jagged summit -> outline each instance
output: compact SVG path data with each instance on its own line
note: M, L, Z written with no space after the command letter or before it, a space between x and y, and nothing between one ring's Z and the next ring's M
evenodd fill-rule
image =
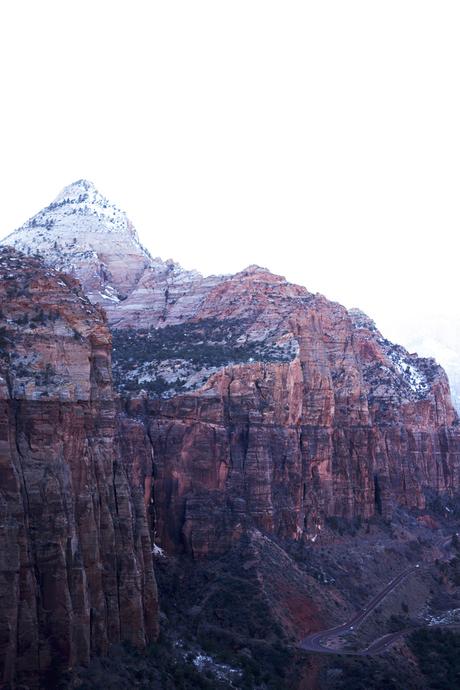
M124 212L118 206L102 195L90 180L80 179L65 187L52 202L3 240L2 244L12 246L27 255L40 255L48 265L71 274L79 279L86 294L93 303L103 305L112 325L165 325L179 322L198 309L207 291L223 279L219 276L204 277L197 271L187 271L171 259L164 261L160 257L153 258L140 242L136 230Z
M378 331L374 320L369 317L365 312L358 308L353 308L349 310L349 314L355 327L358 328L366 328L372 331Z
M102 221L101 225L95 225L94 230L103 230L111 232L127 232L138 242L137 234L132 224L123 210L100 193L92 182L84 179L80 179L64 188L50 205L37 215L48 213L55 210L64 215L88 215L98 220Z
M273 272L268 268L255 264L251 264L234 275L233 278L237 280L242 279L250 279L253 283L268 282L272 283L277 282L286 282L286 278Z
M87 214L92 215L103 221L106 226L105 230L114 231L127 231L138 240L136 231L124 212L116 205L100 193L92 182L85 179L80 179L64 188L50 205L41 212L42 213L52 210L60 209L61 213L68 215L83 214Z
M47 264L77 276L91 300L96 303L117 302L127 296L142 273L152 261L150 255L141 245L134 227L124 212L100 193L91 181L80 179L65 187L52 202L3 240L3 244L12 246L28 255L41 255Z
M92 193L102 197L95 186L93 182L86 179L79 179L65 187L56 198L55 201L60 201L65 198L71 199L76 198L81 194Z
M251 318L253 325L263 311L274 323L280 318L280 305L287 303L307 308L314 296L307 289L291 283L262 266L253 263L234 275L213 275L204 277L196 271L187 271L171 259L153 258L139 241L136 231L126 215L118 206L102 195L91 180L79 179L66 186L51 203L2 241L29 255L39 254L47 264L78 277L91 302L104 306L111 324L115 328L177 325L198 318L239 319ZM409 395L422 395L429 387L425 373L406 354L393 349L388 355L394 366L409 377ZM348 311L355 331L368 331L372 337L383 339L374 322L358 308ZM269 319L254 330L257 338L266 338L272 324ZM317 294L315 300L326 304L329 300Z
M65 187L50 204L31 218L20 228L16 230L5 238L4 243L13 244L19 249L28 253L27 249L36 249L39 254L50 238L57 243L61 252L65 246L64 238L70 232L75 240L74 244L83 244L88 240L91 233L111 232L125 233L139 245L136 231L126 215L120 208L101 194L92 182L81 179Z
M244 274L261 273L271 273L271 272L268 268L255 264L251 264L242 270L240 273Z
M65 187L52 202L2 241L27 255L40 255L48 265L71 274L78 278L91 301L104 306L112 323L138 323L140 318L150 323L165 323L170 311L174 311L173 320L181 319L181 314L190 309L190 303L199 304L202 298L201 282L214 284L219 278L204 279L197 271L186 271L172 260L164 261L159 258L153 258L140 242L136 231L126 214L118 206L102 195L90 180L80 179Z

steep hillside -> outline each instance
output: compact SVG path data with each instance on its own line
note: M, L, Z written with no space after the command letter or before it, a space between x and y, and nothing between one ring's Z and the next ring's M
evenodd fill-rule
M0 661L4 681L51 688L59 677L63 687L102 687L110 677L113 687L303 689L346 685L356 668L307 656L296 645L309 632L342 622L382 588L382 577L412 567L415 577L364 625L360 634L369 642L401 620L400 611L413 610L417 626L432 616L456 613L458 600L452 588L458 572L444 561L446 538L458 529L457 499L460 492L460 426L444 371L432 358L422 358L387 340L367 315L344 307L255 265L234 275L205 278L147 254L126 216L84 180L66 188L54 202L7 238L0 254L0 403L3 409L0 445L3 573L0 582L3 617L0 623ZM162 640L141 657L132 647L143 648L158 635L158 612L152 553L156 559L164 611ZM397 657L377 669L386 679ZM424 687L420 667L412 687ZM111 354L115 363L112 389Z
M92 183L86 180L80 180L65 188L54 201L2 241L28 254L39 254L48 264L73 275L81 281L85 292L92 302L103 306L113 327L138 329L140 324L145 328L181 324L197 317L208 293L227 278L223 276L202 277L197 271L186 271L174 262L151 257L148 251L140 244L136 231L124 212L98 192ZM424 320L422 324L408 320L406 326L400 324L401 339L412 352L417 352L426 357L434 356L445 367L450 379L454 404L460 412L460 344L458 340L458 318L454 314L450 319ZM140 371L148 383L150 374L160 376L159 388L164 377L160 366L160 371ZM189 373L197 380L203 377L193 368Z
M61 670L86 662L95 654L105 653L111 644L123 640L142 648L158 634L157 596L152 560L148 507L148 490L152 459L141 425L118 416L111 380L111 340L102 311L92 306L75 280L9 248L0 249L0 428L1 509L0 550L2 562L0 582L0 663L2 687L52 687Z
M449 377L454 405L460 414L460 314L443 315L425 318L423 324L418 326L413 319L408 321L404 327L400 327L401 335L406 346L424 356L432 355L441 363Z
M220 280L214 277L203 279L196 271L185 271L176 263L151 257L139 242L136 231L124 212L101 195L90 181L80 180L65 188L52 203L26 222L23 226L6 237L2 242L30 255L39 254L48 265L64 271L78 278L92 303L103 305L111 324L126 325L176 323L201 300L203 291Z
M315 540L330 517L370 519L375 513L390 517L397 506L423 509L428 491L452 495L459 490L459 427L445 374L433 359L422 359L385 339L368 316L332 302L255 265L235 275L206 278L152 258L141 247L127 217L98 194L90 183L81 181L67 188L55 202L6 240L31 252L43 252L47 262L69 270L80 279L90 299L106 306L114 338L114 373L118 389L127 400L126 409L135 420L142 419L155 453L156 528L161 545L176 551L184 548L197 556L225 551L250 525L296 540Z

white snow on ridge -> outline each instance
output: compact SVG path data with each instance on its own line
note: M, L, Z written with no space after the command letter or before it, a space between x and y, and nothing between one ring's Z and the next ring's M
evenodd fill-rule
M410 337L406 336L405 343L411 350L416 351L422 356L434 356L445 370L449 379L453 403L460 414L460 318L454 315L450 320L446 318L444 323L440 318L440 323L432 324L429 321L423 324L423 332Z
M398 350L392 350L387 354L395 366L397 370L403 377L406 382L413 391L417 393L423 393L429 390L429 386L424 374L413 365L413 363Z
M92 183L86 180L79 180L65 188L51 204L42 213L48 210L61 209L61 212L68 215L74 215L76 211L88 214L94 214L101 220L105 221L111 229L125 229L128 221L125 213L118 207L100 194Z
M116 303L118 303L120 300L118 296L114 287L110 285L105 285L103 291L99 291L99 295L104 299L112 301Z
M12 245L24 251L33 250L39 253L51 251L52 254L78 254L88 252L88 256L94 252L94 246L98 244L98 235L111 234L120 234L125 242L131 242L147 256L147 252L141 247L136 231L123 211L100 194L91 182L81 180L68 186L58 195L54 201L31 218L20 228L11 233L1 242Z

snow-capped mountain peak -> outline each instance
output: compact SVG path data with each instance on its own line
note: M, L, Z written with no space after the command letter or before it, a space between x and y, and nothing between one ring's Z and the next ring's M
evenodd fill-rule
M42 217L56 216L60 218L67 216L92 216L94 220L101 221L106 231L113 232L128 232L138 242L137 233L124 212L100 193L92 182L82 179L65 187L51 204L29 221L29 223L39 222ZM100 225L94 229L102 229Z
M71 274L78 278L91 301L104 307L112 326L160 326L183 323L198 314L208 294L218 285L228 279L236 281L251 279L254 284L270 282L282 284L283 280L280 276L271 276L267 269L254 265L249 266L235 276L210 276L203 278L197 271L187 271L174 261L151 257L148 251L140 243L135 229L123 210L100 193L91 181L80 179L65 187L49 205L0 242L14 247L27 255L40 255L48 265ZM434 355L445 368L450 377L454 402L460 413L460 367L458 354L460 350L458 318L454 315L442 322L407 323L407 333L401 332L399 340L410 350L426 357ZM404 380L406 391L411 398L423 396L429 387L425 369L421 369L414 356L389 344L384 348L387 356L386 369ZM355 327L381 337L374 322L359 309L349 311Z
M201 284L202 277L197 271L187 271L171 260L165 262L158 258L152 258L147 250L141 245L136 231L124 211L101 194L92 182L81 178L64 188L54 200L19 228L2 240L2 244L10 245L28 255L40 255L48 265L76 276L92 302L103 305L110 319L119 322L126 318L137 323L140 314L147 311L151 322L164 321L170 310L177 312L175 318L180 319L183 300L199 303L201 299L201 289L195 289L195 297L190 297L191 285ZM218 276L210 279L211 283L218 281Z
M66 186L55 199L56 203L66 199L72 200L76 199L82 195L90 194L104 199L91 181L84 179L80 179Z
M29 255L38 254L49 264L79 277L93 301L123 298L143 271L151 261L149 254L141 245L134 227L124 212L116 205L103 196L90 181L81 179L65 187L53 201L2 241Z

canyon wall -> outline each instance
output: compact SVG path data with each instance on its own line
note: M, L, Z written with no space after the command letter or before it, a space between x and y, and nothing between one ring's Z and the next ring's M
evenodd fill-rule
M197 556L222 552L252 523L289 539L315 539L330 518L367 519L378 513L389 518L397 506L424 510L429 492L455 494L459 489L459 427L445 374L433 359L421 358L386 340L366 314L345 308L254 265L234 275L203 277L170 261L154 260L142 246L126 216L83 179L66 188L53 203L4 240L30 253L40 252L48 264L75 274L91 301L105 307L113 336L114 380L128 413L122 424L144 425L147 439L120 441L130 449L143 448L126 467L144 491L144 499L160 545L171 551L187 550ZM152 491L150 461L143 461L154 450L155 478Z
M445 373L433 360L420 358L385 340L371 320L359 311L351 311L318 295L312 295L261 269L252 268L227 280L209 293L200 314L187 325L186 340L192 326L202 329L202 350L219 345L205 334L213 318L234 326L233 342L260 343L259 360L227 365L212 374L200 388L165 399L132 399L128 404L129 413L146 424L154 447L156 527L158 543L169 551L185 550L197 557L224 552L251 524L284 538L315 540L330 518L367 519L378 513L389 519L398 506L424 510L427 492L454 495L460 488L460 429Z
M3 688L25 683L30 687L52 687L57 675L70 666L87 663L92 655L105 653L111 643L127 640L139 648L156 638L158 631L157 597L149 525L149 505L143 496L153 462L142 424L121 417L111 383L111 338L102 312L91 305L75 280L9 249L0 250L0 503L2 528L0 532L0 664Z

